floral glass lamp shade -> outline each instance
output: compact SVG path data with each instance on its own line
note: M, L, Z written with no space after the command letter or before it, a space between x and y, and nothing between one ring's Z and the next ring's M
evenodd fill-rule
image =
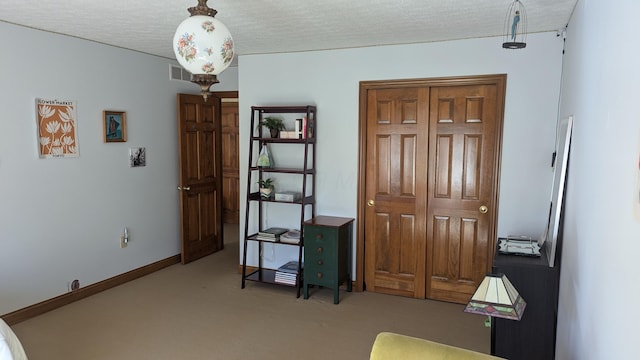
M506 49L521 49L526 47L527 25L527 19L525 7L519 0L515 0L511 4L506 14L503 33L504 35L504 39L502 47Z
M198 5L188 9L191 15L178 26L173 39L173 47L176 58L182 67L192 74L191 81L201 86L201 92L206 102L210 86L220 81L216 77L230 65L234 57L234 43L228 28L221 22L213 17L218 13L206 5L207 0L198 0Z
M526 303L515 288L504 274L487 274L467 305L464 312L472 313L515 320L520 320L526 307Z

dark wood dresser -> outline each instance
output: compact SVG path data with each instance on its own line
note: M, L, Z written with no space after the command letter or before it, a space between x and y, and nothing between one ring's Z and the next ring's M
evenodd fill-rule
M505 274L527 303L522 319L518 321L498 318L492 318L492 327L491 346L492 354L512 360L522 360L526 359L539 360L554 360L555 352L556 326L558 302L559 272L559 264L557 260L554 267L548 267L549 261L544 246L539 257L530 257L514 255L495 254L492 272Z

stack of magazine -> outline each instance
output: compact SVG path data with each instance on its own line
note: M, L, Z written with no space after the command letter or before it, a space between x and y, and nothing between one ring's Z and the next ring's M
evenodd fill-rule
M297 244L301 243L300 242L300 231L295 229L292 229L288 231L280 236L280 241L284 243Z
M298 271L298 261L290 261L283 265L278 268L275 274L275 282L283 284L294 285L296 284L296 278Z
M288 229L284 228L272 227L265 230L259 231L256 238L257 240L270 241L275 242L280 240L280 236L288 231Z

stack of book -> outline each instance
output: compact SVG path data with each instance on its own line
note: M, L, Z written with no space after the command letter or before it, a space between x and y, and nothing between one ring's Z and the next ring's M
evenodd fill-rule
M281 266L276 270L275 277L275 282L283 284L294 285L296 284L296 278L298 271L298 261L290 261L285 264Z
M273 227L271 228L267 228L269 229L259 231L256 238L257 240L270 241L275 242L280 240L280 236L288 231L288 229L284 228Z
M284 243L297 244L301 243L300 242L300 231L295 229L292 229L288 231L280 236L280 241Z
M294 126L294 133L297 134L299 139L313 138L313 132L314 128L313 119L309 119L305 116L302 118L296 119Z

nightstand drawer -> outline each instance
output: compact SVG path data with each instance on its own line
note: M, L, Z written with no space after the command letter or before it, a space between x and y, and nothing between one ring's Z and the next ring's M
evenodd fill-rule
M327 262L335 262L337 251L337 247L330 242L326 243L317 243L317 242L311 245L305 244L305 261L310 260L323 259Z
M305 226L304 231L305 246L312 250L314 252L327 254L327 255L331 256L335 253L336 243L338 239L336 235L336 231L331 231L324 228L315 227L309 226Z
M329 287L334 287L338 280L335 270L329 270L325 268L312 268L310 269L305 269L305 282L308 278L310 284Z

